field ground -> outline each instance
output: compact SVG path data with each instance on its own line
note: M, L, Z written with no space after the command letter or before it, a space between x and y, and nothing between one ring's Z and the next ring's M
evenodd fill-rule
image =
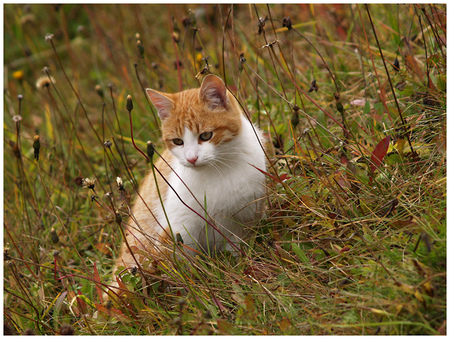
M283 5L36 5L4 4L4 333L123 335L130 334L446 334L446 5ZM126 208L149 165L133 145L126 101L131 94L134 141L144 151L149 139L162 151L156 113L143 92L146 87L172 92L195 87L207 71L221 76L252 118L266 132L271 144L267 181L268 193L266 216L253 227L242 257L234 258L226 253L160 264L150 276L127 274L123 280L128 291L121 300L106 303L102 296L121 242L120 226L127 217ZM80 187L85 177L96 181L92 189ZM118 175L124 181L124 190L119 191L116 182Z

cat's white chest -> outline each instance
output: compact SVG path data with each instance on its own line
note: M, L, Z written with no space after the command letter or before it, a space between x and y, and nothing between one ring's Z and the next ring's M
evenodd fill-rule
M170 174L169 181L172 187L167 194L165 205L173 234L180 233L185 244L198 244L203 247L223 241L223 237L206 223L205 218L235 243L244 235L245 224L255 219L264 191L264 176L257 168L265 170L265 162L264 153L249 121L244 121L245 125L241 134L234 144L229 145L229 151L236 153L228 160L223 160L217 166L200 168L185 167L176 160L173 167L175 173Z

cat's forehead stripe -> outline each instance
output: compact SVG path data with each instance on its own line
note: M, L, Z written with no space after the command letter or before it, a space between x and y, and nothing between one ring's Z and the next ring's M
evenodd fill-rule
M213 132L213 136L209 142L216 144L227 142L231 140L238 135L241 128L241 114L238 104L234 105L226 111L221 112L211 110L208 105L199 98L199 89L193 89L180 92L172 95L171 99L173 100L174 106L169 118L164 121L162 127L163 137L170 148L174 145L169 142L175 138L183 138L184 130L186 126L193 134L199 135L205 132Z

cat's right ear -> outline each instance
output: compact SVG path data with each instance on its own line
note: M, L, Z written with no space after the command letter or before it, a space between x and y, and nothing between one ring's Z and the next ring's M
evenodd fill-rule
M173 101L162 93L151 89L146 89L146 92L155 108L156 108L159 116L162 121L169 117L170 113L174 106Z

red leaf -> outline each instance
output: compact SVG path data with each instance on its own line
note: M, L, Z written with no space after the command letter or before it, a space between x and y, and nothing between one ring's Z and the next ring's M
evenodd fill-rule
M378 168L382 163L383 159L387 153L390 141L390 136L387 136L377 144L371 156L371 163L372 161L370 168L371 173L373 173L377 167Z
M348 246L344 246L340 251L340 253L346 252L350 250L350 247Z
M292 178L286 173L285 173L281 175L280 174L279 179L282 181Z
M87 305L85 301L81 298L76 297L77 302L81 312L83 312L85 315L87 312ZM78 295L82 295L81 291L79 290L77 291Z

